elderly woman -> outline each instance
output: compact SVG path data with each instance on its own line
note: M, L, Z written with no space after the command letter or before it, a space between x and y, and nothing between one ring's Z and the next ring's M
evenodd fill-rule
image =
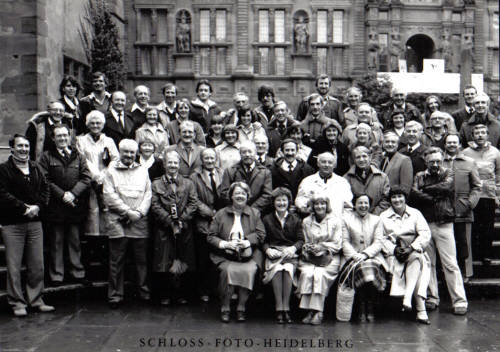
M219 275L219 291L221 299L221 320L226 323L230 321L230 300L234 290L238 287L237 322L246 321L246 302L254 286L254 282L258 271L262 266L263 256L260 248L265 238L265 230L259 211L247 205L250 194L250 187L244 182L234 182L229 188L230 205L218 211L214 217L211 224L207 241L212 248L210 258L217 268Z
M354 198L354 211L346 211L343 218L342 237L342 242L343 256L347 260L347 264L355 265L353 282L356 290L356 296L358 311L358 319L361 323L366 321L370 322L374 321L374 303L377 299L377 291L384 292L386 285L385 273L389 268L381 252L383 237L383 228L382 223L379 217L369 213L370 205L370 197L364 193ZM350 269L350 265L346 265L340 276Z
M425 250L431 239L430 229L425 219L419 210L406 205L406 194L401 188L395 187L390 194L391 207L381 214L384 231L384 237L382 250L385 255L389 266L389 270L392 274L392 280L390 294L392 296L403 297L403 310L412 311L412 297L413 297L417 313L417 322L428 325L430 324L426 310L425 303L430 277L430 260Z
M246 141L253 141L256 136L260 134L265 136L266 133L260 122L255 122L254 112L249 105L246 105L237 111L237 115L238 119L237 127L239 131L239 140L238 140L240 144Z
M360 123L356 128L355 138L348 146L348 148L351 152L349 159L349 164L350 166L354 165L354 158L352 152L355 148L359 146L363 146L369 149L372 155L371 162L375 165L380 165L382 158L381 138L376 141L373 138L372 130L370 126L364 123Z
M298 216L289 212L290 207L292 204L292 193L286 188L282 187L278 187L271 194L274 211L265 216L263 220L266 231L266 239L263 248L266 255L265 266L265 271L263 279L264 284L271 282L275 298L276 321L280 324L293 322L290 315L290 300L296 269L298 262L298 256L304 241L302 229L302 222Z
M185 99L180 99L176 104L175 113L176 119L168 123L165 128L169 136L169 140L170 144L178 144L181 139L180 130L180 125L183 121L190 120L190 105L189 100ZM195 138L194 142L199 145L205 146L206 142L205 137L202 126L196 121L192 121L194 125L195 133Z
M300 296L300 308L307 310L307 316L301 321L305 324L320 325L323 319L324 302L331 286L338 275L340 263L340 251L342 247L342 226L341 219L333 216L328 196L323 194L314 194L309 203L313 213L304 219L302 225L304 236L304 244L302 248L302 254L298 266L300 273L298 284L297 292Z
M105 175L105 171L111 161L117 161L119 158L119 153L113 140L102 133L105 123L105 118L104 114L97 110L92 110L86 117L86 126L90 133L76 137L76 147L79 153L83 155L85 158L92 177L90 194L89 199L89 209L85 226L84 234L90 236L96 236L105 235L104 228L104 223L102 220L102 212L103 208L102 201L102 188Z
M358 126L361 124L365 124L370 127L369 135L372 142L379 142L382 137L383 131L383 126L379 123L377 118L377 114L374 108L367 103L360 103L357 108L357 123L346 126L343 133L341 139L344 144L349 145L354 144L357 140L357 136Z
M168 144L168 134L165 130L162 124L158 121L159 113L157 107L147 107L145 110L146 118L146 122L140 127L136 130L135 135L135 139L138 144L142 141L147 139L153 142L155 147L155 156L160 158L163 154L163 151Z
M166 173L161 177L152 182L152 198L150 214L153 218L154 252L153 257L153 270L156 274L158 281L164 283L160 293L161 299L160 304L166 306L170 305L172 299L176 299L178 304L186 304L188 295L193 293L193 281L192 277L195 270L195 260L191 221L197 206L198 200L194 184L191 180L180 175L179 171L180 157L176 151L166 152L164 159Z
M147 137L146 137L137 141L139 145L139 153L138 160L139 164L140 164L148 169L149 176L151 181L152 181L164 175L165 173L164 164L160 157L156 155L155 151L156 149L156 143Z
M225 171L224 170L240 162L241 158L239 149L240 145L238 141L239 137L239 131L235 125L229 124L223 128L222 136L223 142L215 148L219 158L220 166L221 170Z
M425 124L426 129L432 124L430 120L431 116L434 112L441 112L442 105L441 100L436 95L431 95L426 98L424 105L424 112L422 115L422 119ZM453 118L449 113L443 112L444 116L444 122L449 132L457 132L455 122Z

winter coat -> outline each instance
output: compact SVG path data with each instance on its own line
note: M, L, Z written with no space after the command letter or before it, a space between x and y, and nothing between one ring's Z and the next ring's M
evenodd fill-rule
M50 185L50 199L47 211L47 221L53 223L78 223L82 221L87 217L89 190L91 178L91 174L84 157L75 150L72 150L71 154L67 160L60 154L58 150L51 150L45 152L42 156L39 163ZM63 197L66 192L71 192L76 198L73 205L69 205L63 202Z
M282 169L282 164L286 162L284 158L279 158L281 159L276 160L274 164L271 169L272 177L272 183L274 188L279 187L285 187L289 189L292 193L292 200L294 200L297 194L299 186L302 180L306 177L315 173L311 166L307 164L302 161L298 160L296 165L292 172L289 172Z
M190 111L189 118L190 120L198 122L201 126L204 132L204 133L208 133L211 123L212 117L218 115L221 111L218 105L213 100L209 100L204 105L198 97L190 102Z
M411 160L408 156L403 155L397 151L391 158L383 171L389 178L389 183L391 188L398 186L404 190L409 193L413 184L413 168ZM384 164L384 159L382 159L382 164Z
M222 170L216 168L214 171L214 178L216 186L217 200L215 199L210 178L205 172L205 170L196 170L190 177L195 187L198 197L197 215L195 218L195 223L198 233L207 234L209 226L215 211L219 210L223 206L221 196Z

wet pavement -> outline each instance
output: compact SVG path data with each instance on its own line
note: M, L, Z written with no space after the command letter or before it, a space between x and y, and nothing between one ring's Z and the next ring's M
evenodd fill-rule
M450 351L454 352L471 351L500 351L500 300L496 297L471 299L468 316L452 316L449 303L444 302L438 311L430 313L431 326L418 325L397 313L385 314L374 323L368 324L344 323L335 321L332 314L328 314L322 326L312 326L299 324L281 325L274 323L272 303L251 303L249 310L248 322L225 324L218 320L218 308L216 303L175 306L165 308L129 300L117 310L110 310L105 301L105 293L81 294L73 292L47 296L45 302L56 305L56 313L32 313L26 318L14 318L5 304L0 310L0 351L47 351L51 352L110 351L118 352L133 351L350 351ZM386 311L395 310L393 306L381 307ZM294 312L297 319L302 317L301 312ZM333 308L327 306L327 312Z

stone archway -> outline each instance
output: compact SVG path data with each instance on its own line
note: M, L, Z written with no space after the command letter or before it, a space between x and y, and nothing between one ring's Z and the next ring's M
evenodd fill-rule
M427 59L432 58L435 50L435 45L433 40L428 36L424 34L417 34L410 37L406 43L406 58L407 62L408 72L422 72L423 68L423 59Z

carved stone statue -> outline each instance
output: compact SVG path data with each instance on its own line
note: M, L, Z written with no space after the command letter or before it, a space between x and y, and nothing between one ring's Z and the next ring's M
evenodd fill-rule
M295 49L297 53L307 53L308 51L309 34L307 21L305 17L301 15L296 18L294 29L294 39Z
M187 53L191 52L191 31L190 26L191 22L191 18L190 14L185 10L181 10L177 16L176 39L176 46L177 52L182 53Z
M445 60L445 72L453 72L455 71L453 61L453 51L450 40L450 33L449 29L445 28L443 32L441 39L440 47L436 50L440 52L440 58L444 60Z
M472 50L474 46L473 41L474 37L472 28L467 28L465 33L462 34L462 50L465 51L470 51L471 55L472 54Z
M390 72L399 72L399 61L400 57L404 50L404 48L401 42L401 36L398 28L393 26L391 33L391 44L389 48L390 60Z
M367 48L368 49L367 66L368 71L377 71L378 67L378 58L380 47L378 40L378 34L375 28L369 28Z

